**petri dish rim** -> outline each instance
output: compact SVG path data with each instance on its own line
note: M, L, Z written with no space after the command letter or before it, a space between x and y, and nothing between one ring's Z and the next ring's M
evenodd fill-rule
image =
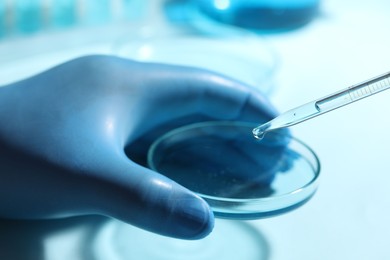
M234 213L233 212L216 209L214 212L218 216L223 218L246 219L253 219L265 217L272 215L278 215L296 208L307 202L314 194L317 188L321 169L321 164L317 155L311 147L299 139L291 136L288 137L307 152L302 157L304 160L312 169L313 178L308 182L296 189L287 193L267 197L251 198L232 198L213 196L197 192L193 192L209 202L218 203L228 203L247 206L248 204L256 206L273 202L282 202L291 197L303 194L304 198L296 200L296 198L293 203L281 203L284 205L279 208L277 207L267 211L249 211L245 210ZM228 126L243 127L252 129L257 125L249 122L229 121L206 121L183 126L172 130L166 133L154 141L152 145L150 146L147 157L148 166L153 170L159 172L153 161L153 157L156 149L163 141L178 134L198 128L221 126ZM311 159L307 158L307 154L312 157ZM272 135L276 133L268 133Z

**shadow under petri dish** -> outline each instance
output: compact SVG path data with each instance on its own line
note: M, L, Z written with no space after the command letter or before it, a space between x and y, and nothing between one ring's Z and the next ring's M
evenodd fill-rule
M170 178L198 194L208 202L217 217L233 219L254 219L268 217L284 213L303 205L315 192L317 187L320 168L319 161L316 155L307 145L286 133L269 133L263 140L257 140L252 134L253 124L240 122L205 122L182 127L172 131L159 138L150 148L148 156L148 163L150 168Z
M210 260L214 259L235 260L239 259L252 260L266 260L270 258L270 248L268 242L262 233L253 226L245 222L224 220L218 219L218 223L212 233L204 239L191 241L171 238L158 235L140 229L117 221L113 221L107 224L97 235L93 247L94 259L98 260L113 259L119 260L130 259L169 260Z

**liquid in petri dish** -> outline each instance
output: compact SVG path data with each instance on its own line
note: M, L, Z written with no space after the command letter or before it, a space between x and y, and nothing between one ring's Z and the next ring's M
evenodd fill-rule
M286 30L301 27L309 22L318 14L319 4L320 0L284 0L280 1L268 0L259 1L253 0L246 1L236 0L226 1L228 0L216 0L218 1L201 0L199 3L199 7L202 12L213 19L223 23L229 24L249 29L271 31Z
M229 198L264 198L299 188L303 181L296 175L291 179L291 175L282 177L278 175L297 167L307 167L306 160L293 151L286 149L285 144L286 140L279 139L279 144L267 137L261 142L256 142L250 134L244 135L239 133L230 140L216 136L205 139L190 139L184 144L166 149L156 165L159 172L195 192L209 196ZM311 170L306 170L302 172L311 172ZM289 181L284 181L287 177ZM311 178L305 176L302 178Z
M267 168L266 164L259 161L251 160L249 153L255 154L253 150L248 150L248 154L245 155L239 148L233 148L221 142L211 140L206 143L193 144L182 147L176 151L168 152L160 162L158 166L159 172L174 180L184 186L195 192L209 196L235 198L268 197L272 192L270 185L274 177L274 171Z
M245 148L246 152L239 148L229 148L225 145L219 142L213 143L208 142L208 145L200 143L192 146L182 147L179 150L167 152L157 166L159 172L174 180L184 186L195 192L209 196L228 198L237 198L241 199L256 198L263 198L281 195L297 190L305 184L310 182L313 177L313 170L307 162L306 158L292 150L286 150L270 148L259 148L254 145L249 146L245 143Z

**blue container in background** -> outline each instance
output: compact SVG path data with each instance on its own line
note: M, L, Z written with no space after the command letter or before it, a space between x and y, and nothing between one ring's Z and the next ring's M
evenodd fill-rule
M23 33L28 33L35 32L40 30L43 24L43 16L41 0L14 0L15 16L15 27L19 31Z
M87 0L83 2L85 3L84 10L82 16L84 23L92 25L97 24L103 24L109 22L112 17L111 16L111 7L110 0Z
M58 27L60 28L69 27L77 23L78 18L77 15L77 0L56 0L52 5L51 16L50 23L51 21L53 27Z
M201 12L207 16L219 22L244 28L253 30L266 31L280 31L294 29L307 24L318 14L320 0L193 0L197 5Z
M0 2L0 38L4 36L6 32L6 8L4 3L2 2Z

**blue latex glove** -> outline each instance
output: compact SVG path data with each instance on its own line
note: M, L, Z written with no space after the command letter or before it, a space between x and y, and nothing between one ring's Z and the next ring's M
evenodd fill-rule
M186 239L197 239L205 236L213 229L213 215L208 206L201 198L169 179L148 169L145 164L146 153L151 143L164 132L185 124L207 120L242 120L260 123L277 115L264 96L238 82L204 70L168 65L141 63L115 57L103 56L87 56L68 62L28 79L0 88L0 217L7 218L38 219L94 214L110 216L147 230L164 235Z

